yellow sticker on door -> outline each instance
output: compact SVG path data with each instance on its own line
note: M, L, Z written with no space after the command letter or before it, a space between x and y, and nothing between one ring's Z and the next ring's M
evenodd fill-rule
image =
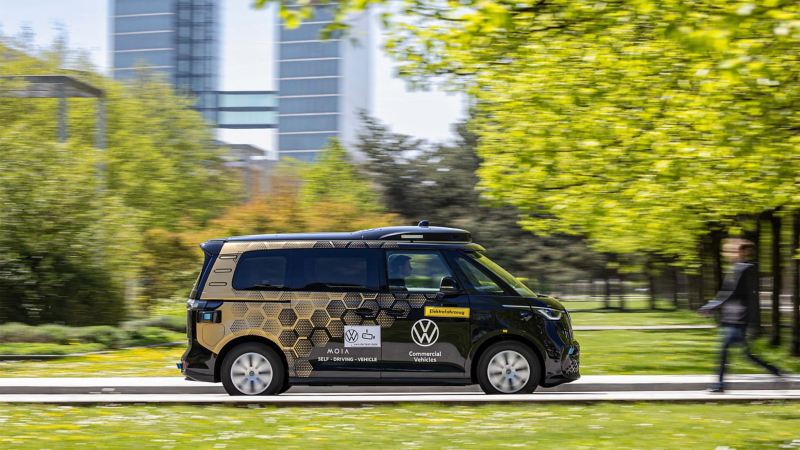
M437 317L460 318L469 318L470 314L470 309L465 307L444 307L426 306L424 309L424 316L429 317Z

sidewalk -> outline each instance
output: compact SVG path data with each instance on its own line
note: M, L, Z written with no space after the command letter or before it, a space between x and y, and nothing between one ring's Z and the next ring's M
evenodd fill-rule
M0 403L4 395L73 394L220 394L225 392L220 384L189 381L179 377L110 377L106 378L0 378ZM536 393L588 393L631 392L677 392L702 391L715 381L714 375L621 375L617 376L584 376L578 381L551 388L542 388ZM298 386L291 389L288 393L309 394L356 393L360 394L419 393L470 393L481 392L477 386L436 386L430 387L408 386ZM756 391L800 391L800 377L779 381L768 375L731 375L725 384L729 390Z
M485 395L481 393L395 393L373 394L351 393L325 394L296 394L291 391L277 396L229 396L225 394L145 394L139 395L117 394L18 395L0 395L0 403L25 403L106 405L135 404L256 404L280 406L317 406L394 404L417 403L475 404L498 403L562 403L655 402L673 403L678 402L731 402L800 401L800 390L770 390L730 391L723 394L712 394L702 391L642 391L632 392L540 393L517 395Z

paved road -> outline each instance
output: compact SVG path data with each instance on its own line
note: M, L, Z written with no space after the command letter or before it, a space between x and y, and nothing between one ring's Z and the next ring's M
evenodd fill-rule
M421 394L397 393L363 394L359 393L343 394L326 393L300 394L287 393L279 396L232 397L225 394L62 394L50 395L12 394L0 395L0 403L113 404L171 403L184 404L227 404L232 403L288 405L331 405L354 404L410 403L427 402L464 404L497 403L606 402L672 402L687 401L724 402L777 400L796 401L800 400L800 390L744 390L730 392L723 394L712 394L701 391L652 391L561 393L537 393L529 395L512 395L498 396L479 393L454 393L430 392Z
M102 393L135 394L215 394L224 392L220 384L190 381L177 377L161 377L35 378L0 378L0 394L79 394ZM542 389L536 392L610 392L633 391L702 391L713 382L715 377L711 375L640 375L594 376L588 375L574 382L547 389ZM481 391L477 386L440 386L430 387L408 386L296 386L288 392L301 394L326 393L375 393L398 392L408 393L431 392L464 393ZM727 379L730 388L740 390L800 390L800 377L779 381L768 375L734 375Z
M728 391L725 395L709 394L703 391L715 378L709 375L629 375L625 376L586 376L575 382L548 389L540 389L534 395L511 396L489 396L482 394L477 386L430 387L406 386L296 386L280 397L246 398L231 398L225 394L220 384L192 382L178 377L59 378L0 378L0 402L104 403L149 402L206 403L223 402L312 403L417 402L421 401L452 402L521 401L527 402L548 401L622 401L739 400L800 399L800 378L778 381L774 377L761 375L731 376Z

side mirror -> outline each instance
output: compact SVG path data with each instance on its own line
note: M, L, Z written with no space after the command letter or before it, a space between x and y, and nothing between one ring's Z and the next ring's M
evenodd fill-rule
M461 293L461 289L460 289L456 280L452 277L443 277L440 283L440 293L447 295L452 295Z

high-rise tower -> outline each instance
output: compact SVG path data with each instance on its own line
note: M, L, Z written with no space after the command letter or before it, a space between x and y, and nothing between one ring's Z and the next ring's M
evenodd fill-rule
M314 16L293 29L286 28L279 20L277 57L278 113L278 151L280 158L289 157L312 162L333 138L339 139L346 147L351 147L358 133L360 111L369 112L371 103L370 49L371 41L369 14L365 13L351 16L348 21L350 28L345 36L336 36L323 40L319 33L334 19L332 6L316 6Z

